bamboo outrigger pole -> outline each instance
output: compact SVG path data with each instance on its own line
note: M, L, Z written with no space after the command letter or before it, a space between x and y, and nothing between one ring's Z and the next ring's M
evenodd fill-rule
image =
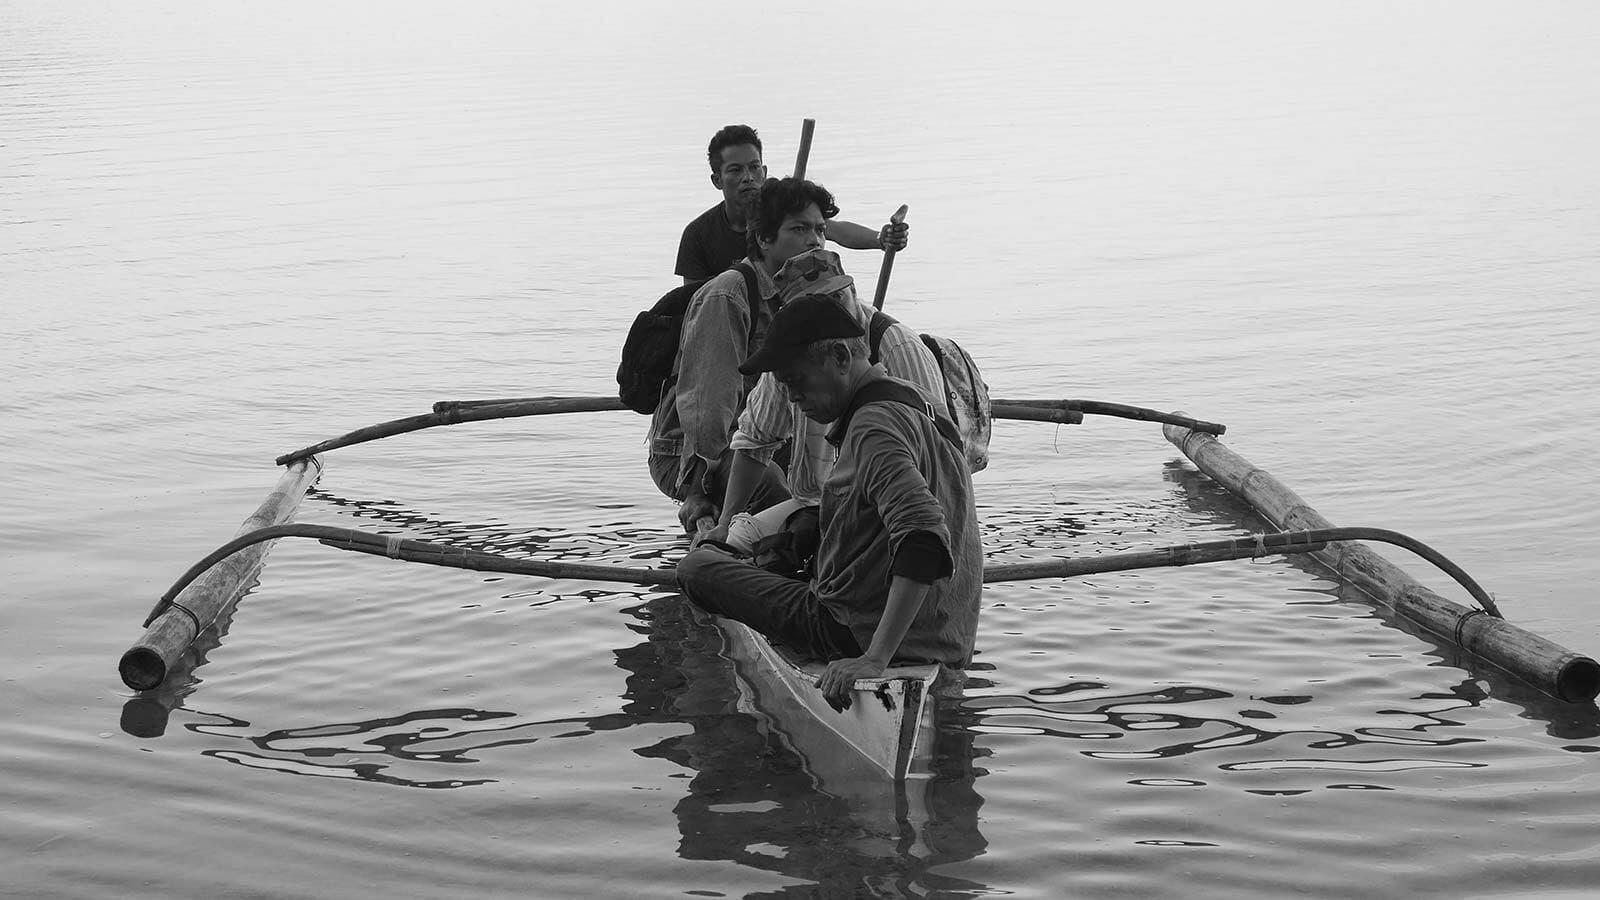
M600 412L627 409L616 397L580 396L547 396L543 397L439 401L433 404L433 412L393 420L365 427L277 457L275 463L285 465L331 450L433 427L468 422L572 412ZM994 418L1081 424L1085 413L1181 425L1214 434L1224 433L1225 426L1146 408L1094 400L996 400L991 403Z
M678 588L676 570L571 563L508 557L488 552L334 526L285 522L242 532L189 568L158 601L147 621L187 611L176 602L189 594L194 583L222 563L246 557L246 551L285 537L313 538L328 546L406 561L470 570L562 579L613 582ZM1349 527L1263 534L1082 558L1059 558L984 567L983 583L1045 578L1062 578L1104 573L1215 562L1272 555L1315 552L1338 540L1378 540L1404 547L1433 562L1461 583L1475 598L1492 610L1492 599L1466 573L1432 549L1407 536L1382 529ZM134 683L125 664L122 674L132 688L146 682Z
M286 465L330 450L435 426L456 424L462 422L569 412L591 412L621 410L626 408L617 397L539 397L490 403L450 402L435 404L435 412L385 422L363 428L278 457L275 461L277 465Z
M177 660L204 629L210 626L237 596L257 569L271 544L261 541L217 561L145 619L145 634L123 654L118 668L125 685L136 690L152 690L162 683ZM313 456L291 464L259 508L243 522L238 534L243 535L286 522L322 472L322 463Z
M1336 542L1311 554L1315 559L1401 616L1442 639L1560 699L1575 702L1591 702L1600 692L1600 664L1495 616L1491 605L1481 610L1467 609L1427 589L1399 568L1363 545ZM1210 434L1166 424L1163 432L1201 471L1255 508L1264 517L1284 530L1333 528L1330 522L1285 485L1221 443Z

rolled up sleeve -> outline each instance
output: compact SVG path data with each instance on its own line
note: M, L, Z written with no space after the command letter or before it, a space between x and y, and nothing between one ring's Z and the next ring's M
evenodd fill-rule
M765 464L782 444L793 436L794 428L793 405L788 401L784 391L771 372L761 375L755 387L748 396L744 410L739 415L737 428L731 440L732 449L747 452Z

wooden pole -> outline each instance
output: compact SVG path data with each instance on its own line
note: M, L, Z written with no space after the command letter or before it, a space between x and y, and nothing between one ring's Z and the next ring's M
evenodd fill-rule
M1591 702L1600 692L1600 663L1480 610L1468 609L1434 593L1370 549L1357 544L1335 543L1310 554L1340 577L1439 638L1531 684L1550 695L1572 702ZM1204 473L1253 506L1264 517L1282 529L1315 529L1331 527L1330 522L1282 483L1224 445L1212 435L1168 424L1163 433Z
M373 554L406 561L479 571L536 576L557 579L586 580L677 587L677 574L671 569L634 568L513 558L449 545L365 532L345 527L285 522L241 533L190 567L163 596L152 612L152 618L160 615L198 579L214 566L232 559L252 547L286 537L308 537L335 548Z
M881 310L883 307L896 251L892 249L884 249L884 256L875 290L875 294L873 303L874 309ZM898 224L904 221L909 208L902 204L891 218L891 223Z
M806 174L808 159L813 137L815 125L815 120L811 118L804 118L802 126L802 133L793 174L794 179L804 179Z
M562 397L558 398L538 398L474 405L469 401L455 401L443 411L408 417L361 428L346 434L278 457L275 463L284 465L334 449L437 426L464 422L560 413L609 411L627 409L617 397Z
M1325 541L1299 543L1279 541L1269 545L1252 537L1191 544L1081 558L1056 558L1019 563L984 566L983 578L984 584L1041 578L1064 578L1161 567L1173 567L1275 555L1311 552L1327 546Z
M1083 424L1083 413L1065 408L1050 408L1018 405L991 402L990 413L993 418L1014 420L1055 422L1061 424Z
M203 630L211 625L231 601L235 600L258 569L271 543L257 543L209 568L169 602L161 614L146 619L146 633L122 655L118 668L124 684L135 690L151 690L163 683L175 662ZM322 472L321 460L312 457L292 463L260 507L243 522L238 534L245 534L286 522Z
M571 396L549 396L545 397L439 401L433 404L433 411L442 418L420 416L359 430L351 435L364 435L358 440L348 440L352 443L440 424L483 419L571 411L598 411L625 408L621 403L610 398L590 398ZM1220 435L1226 431L1226 426L1173 413L1112 402L1089 400L1021 400L999 399L990 402L993 418L1081 425L1085 414L1101 415L1178 425L1195 430ZM320 452L344 445L345 436L279 458L287 461L306 451ZM416 427L397 428L400 423L422 422ZM481 411L488 408L499 409L496 415L485 415ZM575 410L560 404L583 408Z
M995 399L991 401L992 407L1004 407L1010 410L1021 408L1053 409L1068 410L1079 414L1080 419L1083 414L1101 415L1178 425L1193 430L1220 436L1226 432L1226 426L1195 419L1176 413L1167 413L1147 408L1103 401L1070 399L1053 400ZM1000 416L997 412L996 417L1005 418L1028 418L1021 415Z

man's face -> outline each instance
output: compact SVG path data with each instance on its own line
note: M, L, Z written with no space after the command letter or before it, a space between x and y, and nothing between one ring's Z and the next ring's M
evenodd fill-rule
M824 424L833 422L843 414L848 398L849 379L847 362L839 360L839 355L845 352L837 343L831 353L820 361L803 358L776 370L774 375L791 401L797 404L808 418Z
M762 163L760 151L751 143L722 148L720 168L711 175L712 183L723 192L726 203L733 207L748 210L752 205L765 178L766 170Z
M827 222L817 205L813 203L800 212L786 216L778 229L775 239L770 243L763 242L763 250L767 260L779 267L797 254L820 248L824 245Z

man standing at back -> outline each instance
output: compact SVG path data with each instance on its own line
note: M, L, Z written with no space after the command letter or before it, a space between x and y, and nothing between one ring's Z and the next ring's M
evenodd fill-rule
M674 271L687 283L707 279L724 271L746 255L746 233L754 200L766 178L762 144L754 128L740 124L726 126L714 135L708 147L711 183L722 192L723 200L690 222L683 230ZM903 249L906 244L906 226L902 223L890 224L879 232L851 222L835 220L829 223L827 238L849 249Z

